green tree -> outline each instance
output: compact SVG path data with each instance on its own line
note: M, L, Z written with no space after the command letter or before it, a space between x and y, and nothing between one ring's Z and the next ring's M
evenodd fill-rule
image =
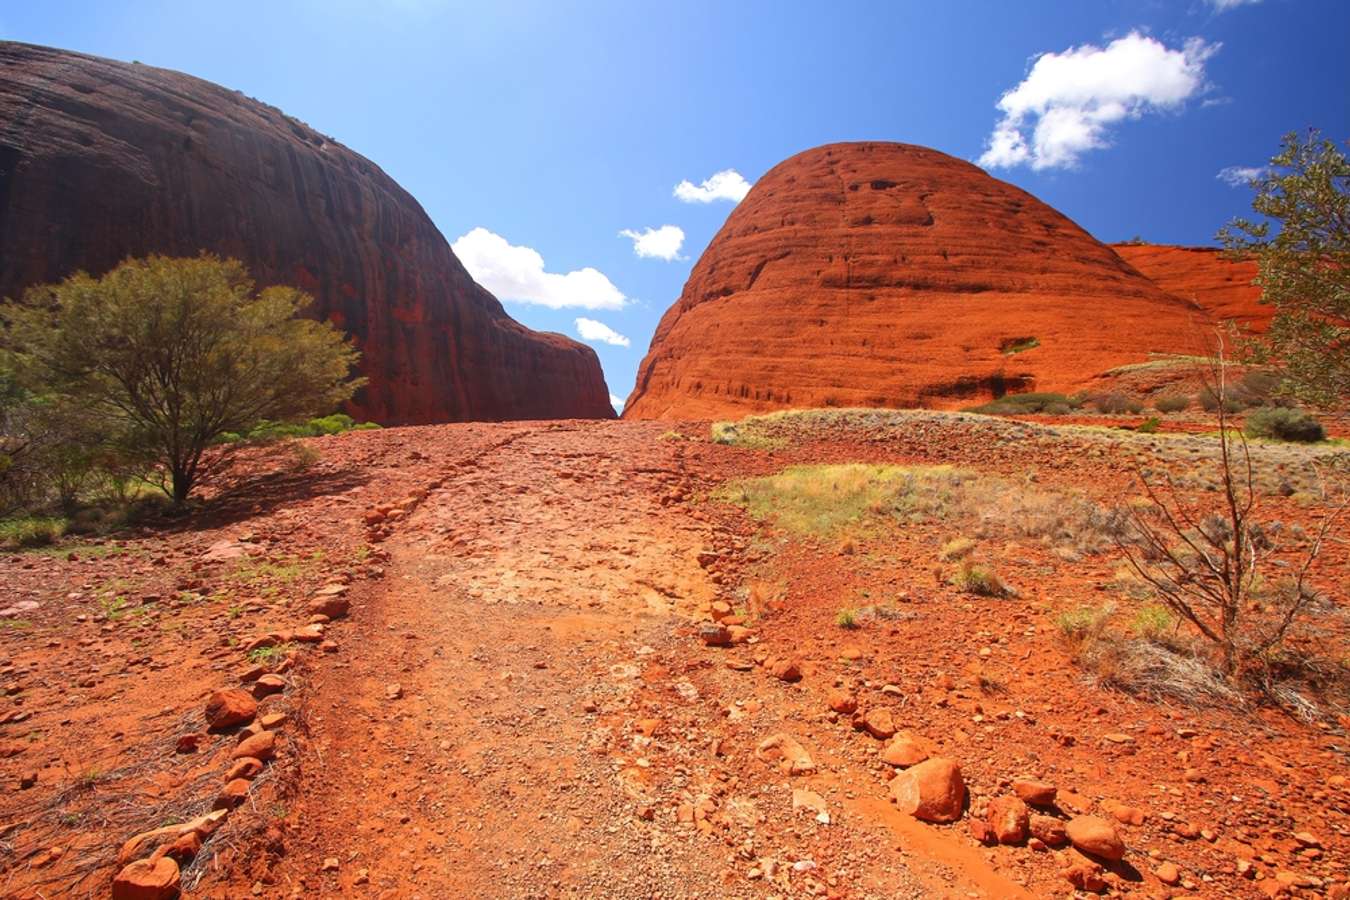
M1249 344L1251 361L1280 368L1291 393L1302 401L1321 407L1342 406L1350 396L1350 164L1340 147L1311 130L1304 140L1296 133L1287 134L1269 167L1251 183L1256 192L1252 207L1262 220L1237 219L1222 229L1218 237L1235 256L1253 256L1260 266L1257 281L1263 292L1263 302L1275 305L1275 315L1266 340Z
M287 421L329 412L365 382L350 376L359 354L333 325L299 317L312 298L291 287L269 287L257 292L245 268L238 262L204 254L196 258L129 259L99 279L80 272L58 284L34 288L4 309L8 348L19 376L33 393L84 408L103 418L123 453L143 454L162 474L161 483L176 505L184 503L202 473L204 453L214 440L227 432L245 432L262 420Z

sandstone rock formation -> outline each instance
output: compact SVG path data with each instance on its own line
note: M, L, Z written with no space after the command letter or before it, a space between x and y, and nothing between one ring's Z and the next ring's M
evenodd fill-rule
M1225 258L1217 248L1125 243L1111 245L1117 254L1166 291L1197 304L1216 320L1231 320L1257 333L1265 333L1275 308L1260 303L1261 290L1252 283L1258 272L1255 260L1239 261Z
M918 146L889 143L847 143L822 146L792 157L764 175L728 219L694 268L682 295L660 322L623 415L630 418L725 417L784 407L859 406L958 406L1013 390L1074 390L1097 372L1146 358L1149 352L1194 352L1203 340L1205 316L1199 307L1162 290L1067 218L1025 192L993 178L970 163Z
M390 424L462 420L613 416L595 351L560 335L533 332L511 319L492 295L473 281L418 203L373 163L278 110L217 85L175 72L24 44L0 42L0 298L17 296L28 285L60 279L78 269L101 274L125 257L149 254L192 255L204 250L244 260L260 284L289 283L316 296L314 312L354 335L370 384L351 405L354 416Z

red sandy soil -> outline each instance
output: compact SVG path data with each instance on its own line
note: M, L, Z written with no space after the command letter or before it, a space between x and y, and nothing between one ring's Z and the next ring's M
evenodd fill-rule
M732 214L696 264L680 297L661 319L624 412L624 418L728 418L771 409L821 407L953 407L1019 390L1073 392L1103 370L1145 360L1151 352L1199 354L1209 339L1209 316L1195 303L1163 290L1062 214L1036 198L964 161L927 148L897 143L863 142L824 145L793 156L766 172Z
M843 545L789 536L710 496L724 481L808 461L947 462L1113 503L1131 494L1133 459L1165 444L971 417L918 416L902 427L814 432L773 451L712 444L706 423L577 422L442 426L353 433L307 441L320 461L297 469L283 447L243 459L193 518L93 544L70 538L55 549L0 559L6 602L27 601L0 633L2 775L0 885L12 897L107 896L119 845L140 832L207 812L220 790L237 734L204 735L194 753L175 752L180 736L204 731L203 707L211 691L240 684L252 638L302 627L322 586L344 584L351 612L276 660L282 690L259 703L278 751L180 876L192 897L1069 897L1065 868L1092 864L1076 850L981 844L985 807L1024 775L1058 787L1058 819L1130 806L1117 828L1128 850L1101 874L1110 894L1261 897L1266 894L1345 897L1350 886L1350 805L1343 720L1305 724L1271 708L1199 709L1139 699L1097 686L1070 663L1052 621L1058 609L1107 600L1118 558L1108 552L1071 562L1014 539L987 548L1018 597L987 600L948 586L935 554L951 532L940 523L893 529ZM874 718L881 710L961 764L969 805L955 824L929 825L896 811L878 741L829 706L843 692ZM698 637L718 601L746 610L749 642L709 648ZM756 749L775 734L790 734L812 758L814 771L791 774ZM1335 542L1325 556L1322 583L1343 612L1347 547ZM1261 499L1271 517L1309 525L1317 512L1274 493ZM850 631L834 624L838 609L874 603L889 610ZM787 683L770 674L780 660L796 660L802 679Z

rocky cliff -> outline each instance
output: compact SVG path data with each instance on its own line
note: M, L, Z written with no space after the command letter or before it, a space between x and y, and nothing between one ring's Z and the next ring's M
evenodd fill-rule
M1146 358L1151 351L1191 352L1202 344L1205 316L1197 306L1160 289L1062 214L969 163L927 148L896 143L847 143L822 146L792 157L766 173L733 212L694 268L681 296L659 324L623 415L634 418L722 417L778 408L822 406L955 406L1015 390L1073 390L1104 369Z
M124 258L152 253L192 256L203 250L243 260L261 285L285 282L315 295L315 313L351 333L363 353L363 370L371 382L352 405L354 415L385 423L613 416L600 366L593 350L558 334L533 332L511 319L493 296L473 281L417 201L370 161L274 108L212 83L171 71L17 43L0 42L0 298L17 296L27 285L60 279L78 269L100 274Z
M1258 272L1255 260L1231 260L1215 248L1126 243L1111 245L1117 254L1166 291L1197 304L1217 320L1234 321L1257 333L1266 332L1275 308L1260 303L1261 289L1252 283Z

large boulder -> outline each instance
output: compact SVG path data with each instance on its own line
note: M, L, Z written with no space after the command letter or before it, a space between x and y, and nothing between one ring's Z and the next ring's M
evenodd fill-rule
M952 407L1014 391L1070 391L1087 384L1095 373L1146 359L1151 351L1193 352L1205 315L1195 304L1164 291L1069 219L1036 198L964 161L929 148L897 143L867 142L826 145L798 154L768 171L740 203L698 261L680 297L661 319L623 414L628 418L730 418L754 412L793 407Z
M474 282L417 201L370 161L280 110L220 86L177 72L26 44L0 42L0 299L17 297L29 285L59 280L80 269L99 275L130 255L196 255L203 250L242 260L260 285L285 284L305 290L317 299L312 312L350 333L363 353L362 369L369 382L349 407L353 416L389 424L540 418L612 418L607 388L594 350L558 334L532 332L509 317L493 295Z

